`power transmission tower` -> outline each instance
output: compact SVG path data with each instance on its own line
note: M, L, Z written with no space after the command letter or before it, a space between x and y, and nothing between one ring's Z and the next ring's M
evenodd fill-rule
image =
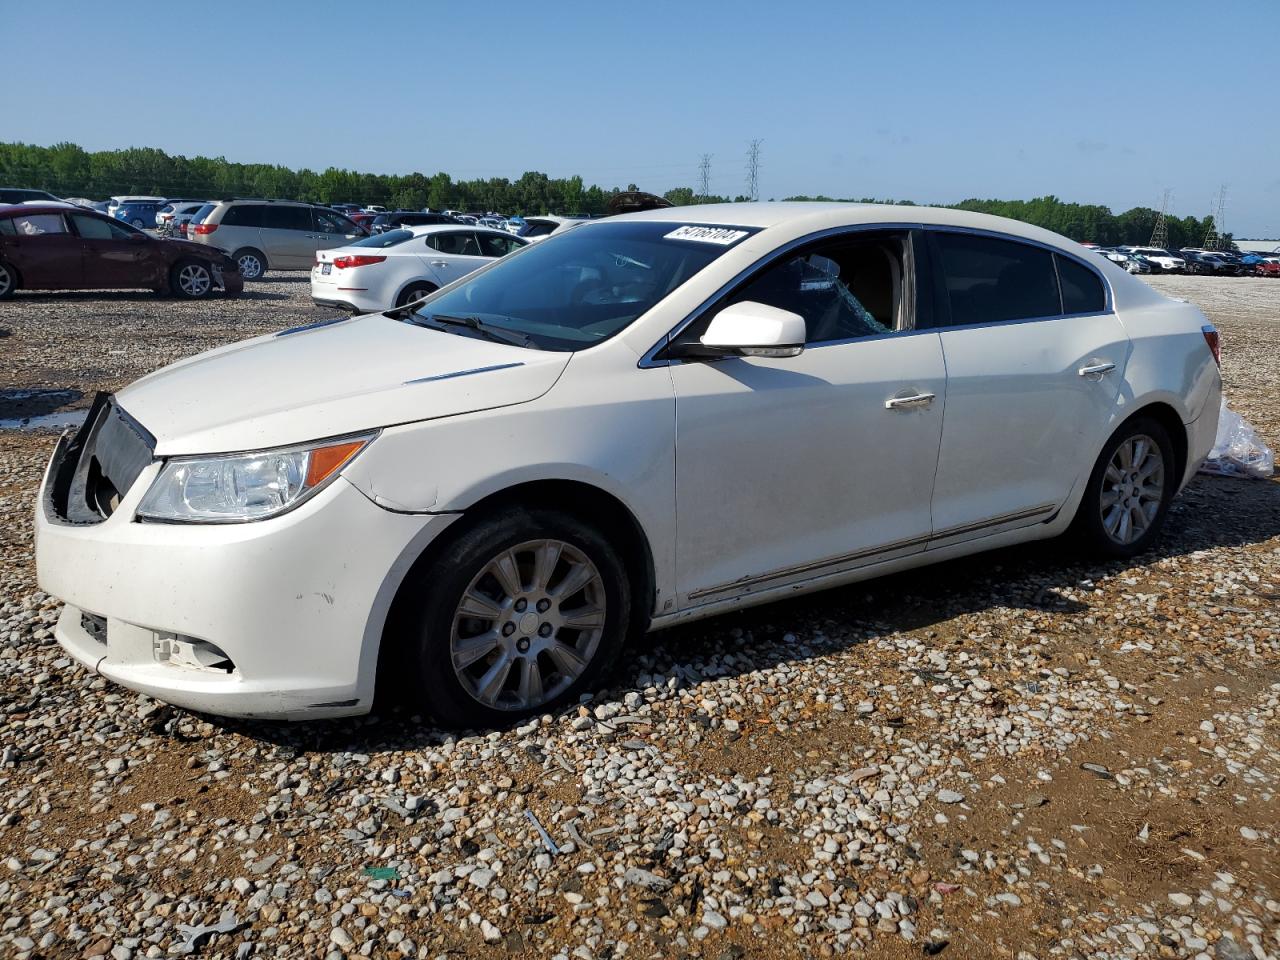
M710 195L710 173L712 154L702 154L699 165L699 191L698 198L705 202Z
M1149 245L1161 250L1168 248L1168 240L1167 217L1172 191L1165 188L1163 195L1159 215Z
M747 195L753 202L759 199L758 187L760 145L764 142L760 139L753 139L749 144L747 159Z
M1216 202L1211 204L1210 219L1211 223L1204 240L1203 247L1209 250L1217 250L1222 244L1221 232L1222 219L1225 202L1226 188L1225 183L1220 189Z

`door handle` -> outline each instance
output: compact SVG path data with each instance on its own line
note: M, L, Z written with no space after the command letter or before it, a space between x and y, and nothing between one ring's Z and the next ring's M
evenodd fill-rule
M1105 362L1081 367L1078 371L1078 376L1100 380L1102 376L1111 371L1115 368L1115 364L1110 362Z
M936 395L932 393L921 393L915 395L891 398L885 401L885 409L905 409L930 406Z
M430 265L434 267L441 268L449 267L449 263L446 261L434 260L430 261Z

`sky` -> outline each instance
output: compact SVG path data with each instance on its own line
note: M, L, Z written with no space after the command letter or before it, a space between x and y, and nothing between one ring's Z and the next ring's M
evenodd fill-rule
M446 172L458 180L542 171L611 187L633 183L653 192L698 184L699 158L710 153L712 193L745 193L747 143L760 138L760 198L800 194L948 202L971 198L1025 199L1045 194L1122 209L1157 205L1168 188L1176 214L1204 217L1225 185L1224 227L1238 237L1280 237L1280 5L1271 0L1236 6L1228 17L1201 0L1028 2L1024 0L694 2L331 2L327 0L199 3L0 0L9 83L0 138L42 144L71 140L91 150L154 145L172 153L323 169L332 166L379 173Z

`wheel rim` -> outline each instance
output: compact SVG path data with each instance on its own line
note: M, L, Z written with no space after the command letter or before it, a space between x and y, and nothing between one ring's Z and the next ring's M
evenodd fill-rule
M0 264L0 297L8 293L12 283L12 278L7 268Z
M1165 486L1164 458L1159 446L1152 438L1144 434L1138 434L1124 440L1113 455L1104 473L1100 501L1100 513L1104 531L1115 542L1122 545L1132 544L1146 534L1153 524L1162 502Z
M237 261L242 275L246 279L254 279L261 273L261 264L257 257L252 255L244 255Z
M204 267L193 264L188 264L179 271L179 286L186 295L193 297L203 296L208 290L211 284L209 273Z
M579 678L592 662L603 636L606 613L606 597L603 579L596 565L578 548L557 539L528 541L503 551L484 565L465 590L454 612L450 645L451 663L461 685L473 699L488 707L506 711L530 710L552 700Z

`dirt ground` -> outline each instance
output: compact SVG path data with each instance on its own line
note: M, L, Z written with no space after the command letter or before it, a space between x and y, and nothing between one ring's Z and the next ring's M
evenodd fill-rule
M455 738L404 714L321 724L236 724L172 710L70 665L50 638L59 605L35 586L30 509L54 431L0 431L0 955L21 957L172 956L184 940L178 927L235 913L234 929L202 939L200 956L539 957L922 957L1280 957L1280 483L1199 476L1177 501L1160 545L1131 564L1094 563L1051 543L1006 550L718 618L644 638L626 657L611 687L585 706L522 727ZM284 274L253 285L242 300L177 303L144 295L21 295L0 307L0 419L64 413L161 365L221 343L332 315L309 304L303 278ZM1222 332L1225 395L1274 449L1280 449L1280 281L1154 276L1152 286L1198 304ZM548 855L525 810L554 836L558 853Z

